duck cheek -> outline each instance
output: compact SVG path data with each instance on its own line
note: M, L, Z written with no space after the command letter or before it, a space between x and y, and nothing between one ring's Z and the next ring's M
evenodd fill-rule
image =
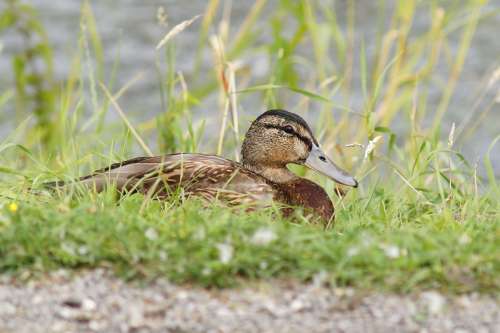
M307 146L303 143L300 140L297 144L296 142L295 151L295 160L300 160L298 161L306 160L309 155L309 150Z
M288 161L293 160L293 149L290 149L292 145L288 145L284 142L275 142L274 145L273 149L266 149L265 154L265 158L267 163L276 164L276 163L280 164L284 161Z
M295 149L293 141L286 138L278 138L274 143L274 147L268 152L272 155L271 159L276 162L293 161L296 156Z
M296 161L303 159L303 155L307 156L307 154L301 144L295 140L289 140L291 141L287 144L286 153L286 159L291 162Z
M291 161L295 161L297 158L297 156L293 149L290 149L291 146L287 147L290 148L281 152L280 156L277 157L277 160L281 162L285 162L287 163Z

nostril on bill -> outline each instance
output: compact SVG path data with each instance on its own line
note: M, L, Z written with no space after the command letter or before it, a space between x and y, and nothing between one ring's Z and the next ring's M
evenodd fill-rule
M324 156L320 156L319 159L324 162L326 162L326 158Z

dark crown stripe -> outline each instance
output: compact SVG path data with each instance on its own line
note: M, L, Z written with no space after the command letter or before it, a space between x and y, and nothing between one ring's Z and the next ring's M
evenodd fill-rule
M294 113L285 110L279 109L273 109L265 112L259 116L256 120L257 121L267 116L275 116L280 117L288 121L294 122L305 128L309 133L313 139L314 142L317 146L318 144L312 132L312 131L306 121L300 116ZM310 140L302 136L302 138L308 140L310 145Z
M290 121L295 122L310 130L309 126L303 118L296 114L285 110L277 109L273 109L265 112L258 117L257 120L267 116L275 116L283 118Z

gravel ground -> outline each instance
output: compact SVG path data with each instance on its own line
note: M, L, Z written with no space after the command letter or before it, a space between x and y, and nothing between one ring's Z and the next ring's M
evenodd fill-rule
M45 278L20 284L8 277L3 277L0 282L0 333L11 332L240 332L500 332L500 320L499 299L492 296L473 294L457 296L444 296L437 292L430 291L415 295L373 294L361 293L351 289L335 289L322 286L319 279L315 283L307 284L279 281L257 284L240 289L210 290L195 287L174 285L165 281L157 281L142 287L136 284L127 283L104 270L94 270L71 276L65 271L57 272Z

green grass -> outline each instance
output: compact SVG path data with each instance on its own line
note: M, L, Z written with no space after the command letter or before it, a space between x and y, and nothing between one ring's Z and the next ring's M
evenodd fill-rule
M197 64L189 74L176 71L176 38L182 38L182 31L157 52L157 77L145 79L158 81L161 104L153 118L138 124L119 99L137 83L135 76L125 87L116 87L115 78L120 69L119 58L111 70L103 64L103 45L90 3L82 5L82 30L75 42L71 71L62 82L53 83L50 42L33 11L18 0L9 0L9 9L0 19L0 32L19 26L18 22L30 22L32 34L43 37L40 48L32 50L30 44L14 58L24 60L26 67L13 60L14 85L0 92L0 109L16 108L16 129L0 143L0 272L29 276L63 267L72 268L110 267L123 277L150 279L160 276L177 281L224 287L255 279L290 278L305 280L323 278L332 285L405 292L433 288L454 292L498 292L500 269L500 189L489 157L498 146L498 137L480 162L487 176L478 175L478 165L466 161L456 143L465 138L457 126L457 132L443 127L442 120L453 97L478 22L495 14L481 11L485 3L471 0L461 7L435 1L400 1L391 13L380 0L379 22L390 21L390 27L378 26L375 40L363 40L360 48L355 50L356 2L349 2L344 14L313 1L279 1L266 24L255 24L270 4L258 0L241 26L219 31L218 13L222 13L224 1L211 0L200 23L200 39L196 50ZM310 223L298 212L293 222L282 218L275 208L248 213L215 204L207 207L195 200L149 201L137 195L116 198L110 193L39 193L43 181L73 178L116 161L142 154L182 151L217 153L233 159L251 116L241 107L249 100L263 108L281 107L308 116L320 142L328 153L362 182L342 199L335 197L333 183L300 167L292 167L296 173L319 182L333 198L337 213L335 226L327 229ZM219 96L220 108L203 112L217 119L217 134L204 139L204 124L193 121L193 108L200 108L215 95ZM251 69L237 65L239 61L258 55L267 57L269 72L264 80L256 82ZM416 34L411 29L417 9L429 14L429 30ZM202 54L213 53L213 72L200 74ZM449 68L449 75L443 83L433 76L436 64ZM353 111L351 96L356 89L363 93L362 107ZM437 88L442 94L435 112L427 96ZM34 61L48 67L34 77L27 66ZM119 121L105 123L107 110L117 111ZM460 43L457 54L450 52L448 43L451 36ZM262 44L256 37L263 32L272 35L271 42ZM266 244L255 244L259 234L273 238ZM489 109L471 108L485 120ZM346 26L340 26L338 15L347 15ZM368 57L366 48L374 44L376 51ZM362 143L362 147L345 148L346 143ZM283 26L285 18L294 22L293 28ZM408 130L395 134L395 124ZM359 71L360 83L352 79ZM41 84L46 76L50 87ZM17 20L25 14L30 20ZM495 86L483 86L485 92Z
M16 212L7 206L3 208L0 223L0 272L41 272L62 267L73 268L109 267L125 278L151 278L162 276L178 282L194 282L206 286L232 286L244 279L295 278L301 280L310 280L320 276L335 286L352 286L406 292L427 288L438 288L449 292L492 291L499 289L499 254L497 241L500 230L498 219L499 203L484 199L467 207L448 207L439 212L434 206L424 205L417 200L405 200L378 189L369 198L358 198L340 211L335 228L325 231L322 227L305 223L294 223L273 217L273 209L249 214L219 206L204 208L199 201L193 200L168 208L158 202L151 202L144 209L141 195L134 195L121 200L119 206L110 194L86 196L76 201L65 202L49 197L31 197L32 203L20 203Z

